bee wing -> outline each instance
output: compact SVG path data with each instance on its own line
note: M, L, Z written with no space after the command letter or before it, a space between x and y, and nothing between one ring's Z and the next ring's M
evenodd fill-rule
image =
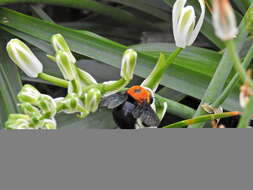
M140 119L143 124L148 127L154 126L158 126L160 122L160 121L154 110L153 110L149 104L140 104L133 110L132 114L135 119Z
M127 99L128 98L127 94L119 92L109 96L103 98L100 104L100 107L108 108L109 109L113 109L124 103Z

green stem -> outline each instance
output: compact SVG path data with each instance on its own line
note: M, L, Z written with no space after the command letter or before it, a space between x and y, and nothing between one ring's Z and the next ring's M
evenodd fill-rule
M251 79L247 74L244 68L241 63L238 53L237 53L235 45L233 40L230 40L226 42L226 45L229 52L229 55L231 59L234 63L234 67L242 81L243 82L247 83L253 91L253 83Z
M173 51L167 59L165 58L164 54L161 54L159 59L155 67L148 77L145 80L142 85L151 89L154 91L158 86L164 73L166 72L169 67L173 62L178 55L183 49L184 48L177 48L177 49Z
M112 18L112 19L121 23L125 23L125 24L134 26L139 28L143 27L151 29L153 28L154 30L155 26L151 23L147 22L124 10L117 8L115 8L93 0L1 0L0 5L11 3L41 3L57 5L75 8L80 9L87 9L106 16Z
M67 88L68 88L68 81L52 76L45 73L41 73L38 75L38 79L39 78L43 80L48 81L53 84L60 87Z
M170 114L176 115L184 119L187 119L192 118L195 112L195 110L189 107L177 102L160 96L156 94L155 97L158 101L163 102L167 102L168 108L167 107L167 112L172 113Z
M233 89L239 80L239 76L238 73L236 73L223 92L212 105L213 107L217 107L221 105L225 100ZM245 69L248 67L251 62L251 61L253 58L253 45L252 45L245 58L242 64Z
M110 84L103 85L103 93L117 91L115 90L119 90L125 87L129 82L130 81L127 81L122 78L120 79L119 80L114 82Z
M218 119L230 117L236 116L242 114L239 112L229 112L225 113L217 114L212 114L200 116L192 119L182 121L163 127L164 128L181 128L187 126L191 124L199 123L203 123L204 122L213 120Z
M252 119L253 108L252 110L253 106L253 96L251 96L248 103L247 102L247 106L245 108L239 123L237 127L238 128L248 128L251 117Z

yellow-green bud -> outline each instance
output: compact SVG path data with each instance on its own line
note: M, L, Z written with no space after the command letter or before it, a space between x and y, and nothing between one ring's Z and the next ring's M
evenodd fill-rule
M67 43L64 38L61 34L56 34L52 36L51 42L56 52L61 51L63 51L67 53L69 58L70 58L71 62L74 63L76 62L76 60L72 53L71 52L71 51Z
M47 95L42 94L39 99L38 102L38 106L41 110L44 116L48 118L50 117L54 117L56 113L56 107L57 109L56 103L53 98Z
M137 61L137 55L136 51L133 50L133 49L129 49L125 51L122 59L121 68L121 74L120 72L121 77L127 81L132 80L135 68Z
M101 95L102 97L100 90L93 88L95 89L90 89L89 91L84 94L84 98L85 102L84 103L84 107L91 112L95 112L98 108L99 104L101 100Z
M5 124L5 129L10 129L14 130L23 129L28 129L30 128L29 123L30 125L30 117L26 115L22 114L10 114L8 120Z
M58 51L56 55L56 61L59 68L63 75L64 79L72 81L70 80L72 80L76 78L77 76L76 66L75 65L68 53L63 51Z
M27 84L23 86L21 90L17 96L19 101L23 103L30 103L34 105L36 105L39 98L40 98L41 94L36 88L31 85Z

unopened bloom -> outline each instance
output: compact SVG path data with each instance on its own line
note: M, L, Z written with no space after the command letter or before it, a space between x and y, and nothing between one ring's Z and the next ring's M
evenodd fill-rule
M97 110L100 103L101 99L102 96L100 91L98 89L94 88L93 88L89 90L87 90L89 91L84 94L84 105L85 109L91 112L95 112Z
M240 91L239 100L241 107L244 108L246 107L249 101L251 95L252 97L253 93L250 87L246 81L245 81L243 85L240 87ZM247 72L247 74L251 79L252 75L252 71L250 68Z
M54 118L50 119L44 119L42 122L42 126L38 128L41 129L49 130L53 130L57 129L57 124Z
M39 99L38 102L38 106L41 110L44 116L49 117L54 117L57 111L56 108L57 110L57 105L55 101L52 97L48 96L49 95L42 94Z
M229 0L213 0L213 14L212 12L213 18L213 27L214 25L216 35L222 40L224 41L232 39L237 35L238 31L238 29L236 23L236 18L230 3L229 4Z
M73 113L80 112L79 117L82 118L86 117L89 113L89 111L85 109L83 104L81 100L78 96L78 95L74 93L70 93L64 98L65 97L56 98L55 101L57 105L57 109L58 111L62 111L66 113L72 114Z
M240 91L239 99L241 107L243 108L247 107L246 106L249 101L250 96L253 94L251 91L250 87L246 84L245 84L241 86Z
M201 14L197 23L196 25L196 18L194 8L191 6L185 6L187 0L177 0L174 5L173 8L172 18L173 22L173 31L176 44L177 47L184 48L193 44L197 37L201 29L204 20L205 14L205 4L204 0L197 0L200 4L201 8Z
M76 67L73 61L67 52L61 50L56 53L56 60L57 64L63 75L64 79L69 80L71 81L77 77L77 72Z
M17 96L19 101L22 103L32 103L30 104L36 105L39 98L40 98L41 94L38 90L31 85L29 84L27 84L23 86L21 90Z
M127 81L128 81L132 80L133 76L133 75L137 61L137 55L136 51L133 50L133 49L129 49L125 51L122 59L121 68L121 74L120 72L121 77Z
M5 129L11 129L15 130L20 129L29 129L30 127L30 117L28 115L20 114L10 114L8 118L8 120L5 124Z
M71 51L67 43L61 34L56 34L52 36L51 41L52 44L56 52L61 51L63 51L67 53L72 63L75 63L76 61L76 60L72 53L71 52Z
M97 82L94 78L93 76L92 76L87 72L81 69L78 69L77 71L81 82L83 86L88 86L93 84L97 84Z
M18 39L13 39L9 41L6 48L10 58L21 70L25 72L26 75L32 78L37 78L39 73L41 73L43 70L43 66L36 56L33 53L29 48L28 46Z

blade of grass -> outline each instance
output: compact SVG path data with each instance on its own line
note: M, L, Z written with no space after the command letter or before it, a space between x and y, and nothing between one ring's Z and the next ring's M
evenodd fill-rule
M156 28L150 23L144 20L139 18L132 14L124 10L117 8L112 7L96 1L90 0L0 0L0 5L12 3L41 3L57 5L65 6L80 9L87 9L106 16L111 18L114 20L120 22L118 23L123 23L127 25L134 26L140 28L147 28L152 29Z
M133 0L110 0L108 1L115 2L134 8L140 10L153 16L163 20L167 22L170 17L168 13L163 11L159 9L139 1Z
M163 127L164 128L180 128L185 127L192 124L201 123L208 121L224 118L230 117L237 116L241 114L241 112L225 112L227 113L216 114L212 114L200 116L192 119L182 121Z
M214 107L219 107L225 100L231 92L237 83L238 83L239 79L239 75L237 74L236 73L225 89L222 93L215 101L212 105ZM246 70L247 66L248 67L251 62L253 58L253 45L252 45L245 58L242 64Z
M11 63L11 61L8 57L7 53L5 50L6 43L7 41L6 36L8 36L8 34L1 32L0 33L0 49L1 47L0 54L0 128L4 127L4 123L7 119L9 114L18 112L17 101L17 100L16 96L19 91L20 90L22 85L18 71L15 65Z

